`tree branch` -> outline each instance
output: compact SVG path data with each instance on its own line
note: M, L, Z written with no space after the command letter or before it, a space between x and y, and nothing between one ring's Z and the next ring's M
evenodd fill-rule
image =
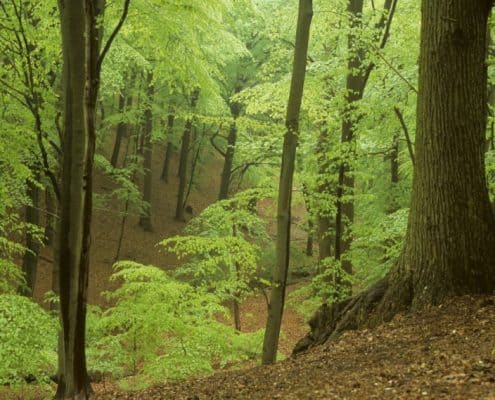
M401 111L396 105L394 108L395 112L403 129L407 144L409 153L413 166L415 165L415 158L412 141L411 141L408 128L405 122L405 120Z
M123 12L117 25L110 36L103 49L99 57L98 58L96 68L98 74L101 70L101 66L112 44L122 27L127 17L129 9L130 0L125 0Z

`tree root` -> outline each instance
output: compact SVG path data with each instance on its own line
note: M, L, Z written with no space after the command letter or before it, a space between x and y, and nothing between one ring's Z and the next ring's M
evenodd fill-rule
M309 322L311 330L306 336L297 343L293 351L293 355L303 352L315 346L320 345L329 340L334 340L340 336L344 331L353 330L364 327L369 327L378 325L383 319L376 315L373 315L389 287L389 278L385 277L363 292L357 295L331 305L323 304L317 311Z

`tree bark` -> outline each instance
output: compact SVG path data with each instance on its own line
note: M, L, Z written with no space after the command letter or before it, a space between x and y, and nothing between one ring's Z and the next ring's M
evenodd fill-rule
M148 72L147 83L147 102L144 114L144 123L143 136L144 140L143 145L143 164L144 174L143 195L143 199L147 204L145 211L141 214L139 224L145 231L152 231L151 214L151 201L152 179L152 141L153 117L152 108L154 95L153 76L152 72Z
M62 44L64 67L63 72L64 132L63 149L60 222L58 251L61 317L62 321L59 380L56 397L60 399L88 399L91 392L86 366L85 347L85 326L88 273L89 239L89 223L91 216L91 189L92 161L94 146L94 129L95 105L92 98L93 89L86 85L95 81L93 60L96 23L94 6L91 1L71 2L60 0L59 5L61 16Z
M490 206L485 175L484 154L485 132L487 117L487 78L486 55L487 43L486 30L491 1L484 0L473 2L466 0L455 2L444 0L433 2L422 0L422 18L419 92L417 108L417 132L415 148L415 163L410 215L405 244L400 261L389 277L390 285L380 309L386 317L397 311L397 303L409 303L416 309L432 303L439 303L449 296L471 293L490 293L495 287L495 221Z
M184 221L185 219L185 204L184 202L187 183L187 173L188 161L191 143L191 139L193 124L193 118L189 117L186 122L185 129L182 137L181 150L179 164L179 185L177 199L175 220ZM191 108L193 111L196 106L199 96L199 90L195 90L191 96Z
M288 272L290 251L291 206L293 179L295 164L300 111L303 96L310 31L313 13L312 0L300 0L297 27L292 78L286 118L286 126L287 130L284 139L281 171L279 187L277 215L276 265L273 272L273 278L270 302L268 309L268 316L264 338L262 364L270 364L276 361L277 351L285 299L285 292Z

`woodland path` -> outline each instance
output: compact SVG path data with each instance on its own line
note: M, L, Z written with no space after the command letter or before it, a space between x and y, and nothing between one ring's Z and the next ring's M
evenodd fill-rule
M422 313L396 317L393 321L376 329L345 333L337 342L318 347L305 354L283 361L272 366L233 371L220 372L208 377L193 379L180 383L164 385L133 393L120 391L112 387L96 386L97 399L105 400L116 399L160 399L191 400L238 399L375 399L495 400L495 296L474 298L468 297L459 298L439 307L432 307Z

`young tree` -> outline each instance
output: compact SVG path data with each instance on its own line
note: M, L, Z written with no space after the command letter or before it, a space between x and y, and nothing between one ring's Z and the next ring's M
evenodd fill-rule
M467 294L492 293L495 287L495 218L490 206L485 175L484 152L487 111L487 21L492 5L492 0L450 2L446 0L432 1L422 0L421 48L413 188L407 234L399 261L387 276L364 293L328 308L318 310L325 315L322 324L315 324L314 331L320 330L321 334L310 335L297 347L302 350L312 344L338 336L343 330L375 325L390 318L401 310L412 309L416 310L431 304L437 304L452 296Z
M290 250L289 246L290 240L292 187L299 130L299 116L302 102L311 24L313 13L312 0L300 0L295 46L292 78L286 118L286 126L287 130L284 139L278 199L277 220L276 265L274 266L272 288L263 347L263 355L262 360L263 364L270 364L276 361L277 351L285 299L285 293L289 262Z

